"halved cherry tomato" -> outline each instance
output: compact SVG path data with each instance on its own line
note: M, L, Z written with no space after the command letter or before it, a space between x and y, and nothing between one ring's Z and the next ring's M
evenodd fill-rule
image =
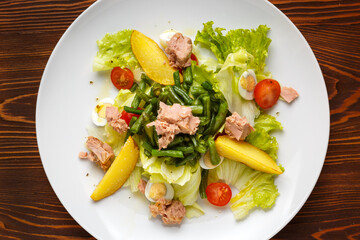
M114 86L118 89L129 89L132 87L134 80L134 76L132 72L132 71L127 68L121 69L123 68L118 67L114 67L111 73L111 79Z
M129 125L132 118L134 116L138 118L140 117L140 115L132 113L129 113L124 110L121 113L121 114L120 118L124 120L126 120L124 121L128 124L126 125ZM141 108L136 108L139 110L141 110Z
M255 86L254 93L254 97L256 102L261 108L266 109L270 108L274 105L275 105L279 98L281 90L279 83L275 80L271 79L265 79L261 81Z
M232 196L232 192L230 186L224 183L218 182L217 183L213 183L207 186L206 191L207 198L210 203L217 206L225 206L230 200Z
M196 61L196 65L200 64L199 63L199 62L195 54L192 53L190 57L192 61Z

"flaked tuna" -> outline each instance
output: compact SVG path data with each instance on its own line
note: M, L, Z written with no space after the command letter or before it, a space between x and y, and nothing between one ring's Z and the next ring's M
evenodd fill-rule
M192 135L196 133L200 120L198 117L194 117L192 114L191 108L177 104L170 106L160 101L160 107L158 111L158 115L157 120L148 124L147 123L147 127L155 126L155 129L158 135L162 135L159 141L159 149L166 148L173 140L176 134L183 133Z
M153 217L160 215L164 224L180 224L185 216L186 214L186 210L184 206L180 201L176 200L166 200L165 198L161 198L154 204L150 204L149 208L151 213Z
M254 129L247 120L246 117L242 117L236 112L235 111L232 115L226 118L225 129L225 133L231 137L237 139L238 141L241 140L245 140L245 139L250 132L254 130Z
M126 120L121 119L121 115L116 107L112 106L106 108L106 118L109 125L110 126L116 131L119 133L123 133L127 131L129 127L128 126L125 121Z
M281 91L280 96L288 103L290 103L298 97L299 95L296 90L290 87L287 87L285 86L281 88Z
M188 37L184 36L180 33L176 33L168 42L168 45L165 51L168 55L169 61L171 66L178 69L190 66L191 64L191 60L192 44L192 40Z
M98 164L105 172L111 165L111 160L114 156L114 153L112 148L108 144L103 142L97 138L92 136L87 137L86 147L89 149L90 153L84 152L80 152L79 154L79 158L83 159L87 159Z

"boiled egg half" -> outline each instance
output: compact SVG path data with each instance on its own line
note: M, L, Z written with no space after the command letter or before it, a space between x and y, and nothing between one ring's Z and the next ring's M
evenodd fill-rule
M225 157L220 156L221 162L220 160L219 164L215 165L212 164L210 159L210 155L209 151L202 155L202 156L199 161L200 165L203 169L211 169L215 168L221 164L223 162L224 158Z
M169 200L173 199L174 195L174 191L172 186L170 184L163 182L159 182L153 183L149 181L146 185L145 191L145 195L148 200L152 202L155 202L161 198L165 198L165 199Z
M107 122L106 117L106 108L113 105L114 104L114 100L110 98L105 98L101 100L100 100L97 104L93 110L92 115L92 119L93 123L97 126L105 126Z
M243 98L247 100L251 100L254 99L254 92L255 86L257 83L256 75L254 71L250 69L246 71L240 76L240 80L238 84L238 89L239 93Z
M172 30L167 30L160 34L160 43L163 48L166 49L166 48L168 44L168 42L178 31L171 29Z

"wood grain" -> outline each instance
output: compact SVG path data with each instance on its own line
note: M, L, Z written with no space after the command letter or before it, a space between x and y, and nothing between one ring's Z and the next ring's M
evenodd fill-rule
M37 93L41 77L49 56L60 37L68 27L93 1L52 1L48 0L18 1L0 1L0 239L93 239L90 235L77 224L62 206L52 189L44 172L38 153L35 128L35 112ZM328 151L324 167L314 191L304 206L296 216L274 239L360 239L360 57L360 1L328 0L272 0L272 2L292 20L308 41L318 60L324 76L329 96L331 119L331 130Z

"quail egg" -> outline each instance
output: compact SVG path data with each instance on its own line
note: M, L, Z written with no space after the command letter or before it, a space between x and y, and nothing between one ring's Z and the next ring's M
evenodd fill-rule
M93 123L97 126L105 126L107 122L106 119L106 108L113 105L114 104L114 100L110 98L105 98L101 100L100 100L95 107L92 113L92 119Z
M202 155L202 156L199 161L200 165L203 169L211 169L215 168L221 164L224 159L224 157L220 156L221 162L220 160L219 164L215 165L212 164L210 159L210 155L209 151Z
M243 98L247 100L250 100L254 99L254 92L255 86L257 83L256 75L254 71L250 69L246 71L240 76L240 80L238 86L238 90L240 94Z
M145 191L145 195L148 200L152 202L155 202L161 198L163 198L163 197L168 200L169 200L173 199L174 195L174 191L173 188L170 184L166 183L160 182L153 183L149 181L146 185Z

